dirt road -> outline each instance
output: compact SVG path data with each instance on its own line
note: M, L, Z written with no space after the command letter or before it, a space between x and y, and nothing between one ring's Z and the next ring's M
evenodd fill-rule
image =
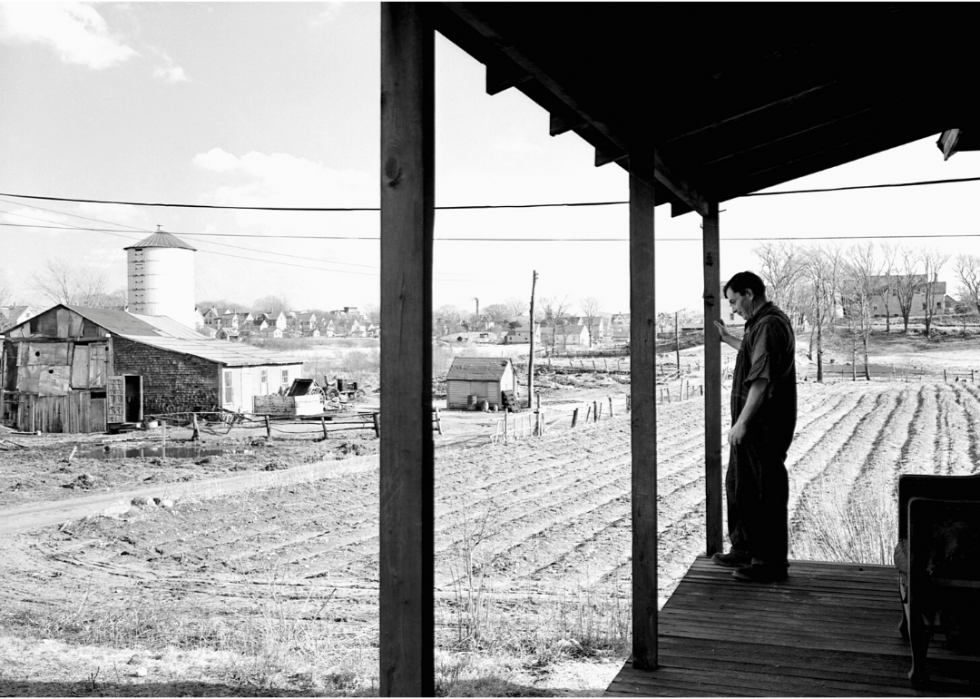
M17 534L99 514L118 516L129 509L134 499L147 497L174 500L197 500L227 495L248 490L271 488L365 472L378 468L379 458L377 454L355 457L341 461L331 460L268 472L256 472L218 477L202 481L161 484L122 491L100 493L67 500L36 502L0 510L0 537Z

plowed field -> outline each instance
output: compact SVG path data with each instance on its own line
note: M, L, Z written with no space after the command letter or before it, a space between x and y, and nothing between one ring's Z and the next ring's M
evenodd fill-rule
M178 501L173 508L143 507L116 517L95 517L4 538L0 563L0 623L22 625L32 616L77 615L77 620L138 608L152 624L173 618L185 620L172 633L210 637L271 612L329 635L330 641L375 654L377 640L378 472L369 465L306 482L283 481L212 499L205 492ZM570 429L564 421L544 437L515 444L437 449L436 580L440 640L448 644L472 627L472 614L486 613L487 621L531 636L551 623L565 600L586 595L599 606L620 605L628 615L630 568L630 416L618 407L616 417ZM891 517L895 484L900 473L970 474L980 466L980 388L971 384L857 383L801 384L797 434L789 454L792 558L824 558L828 512L867 517L871 501L880 503L874 517ZM658 407L660 598L663 603L704 544L703 402L692 400Z

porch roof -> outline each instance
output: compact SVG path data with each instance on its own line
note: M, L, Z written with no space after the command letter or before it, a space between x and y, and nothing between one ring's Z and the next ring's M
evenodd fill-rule
M721 3L707 7L696 4L590 3L441 3L436 14L435 28L487 66L487 91L492 95L513 85L551 113L551 134L574 131L596 148L596 165L615 162L628 169L630 158L657 156L656 204L671 202L674 215L692 210L691 203L732 199L963 125L977 118L977 107L960 85L967 65L975 65L979 45L972 38L969 6L916 4L821 5ZM685 202L678 191L693 193Z

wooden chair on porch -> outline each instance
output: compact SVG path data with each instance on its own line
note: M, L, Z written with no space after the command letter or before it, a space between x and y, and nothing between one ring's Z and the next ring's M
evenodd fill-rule
M931 637L938 632L945 635L947 649L977 651L980 644L980 474L968 476L903 475L899 481L899 540L896 546L894 558L898 573L903 612L900 631L910 644L912 661L909 677L914 685L928 680L925 661Z

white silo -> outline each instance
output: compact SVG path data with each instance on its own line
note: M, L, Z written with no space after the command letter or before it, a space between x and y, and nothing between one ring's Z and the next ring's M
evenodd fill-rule
M150 236L131 246L126 247L128 267L128 293L129 311L133 314L166 316L194 329L195 292L194 255L196 249L158 226L158 230Z

